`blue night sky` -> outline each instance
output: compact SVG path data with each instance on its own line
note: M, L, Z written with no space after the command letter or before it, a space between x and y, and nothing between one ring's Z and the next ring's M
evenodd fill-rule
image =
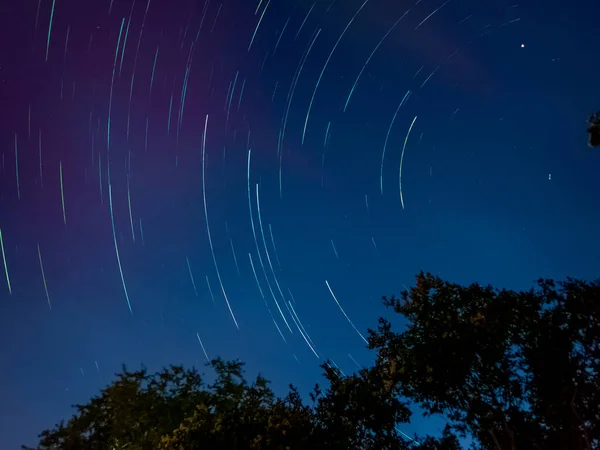
M594 0L533 2L456 0L197 0L4 0L0 6L0 226L3 257L0 264L0 445L7 450L34 443L37 433L71 414L70 405L83 402L105 385L124 362L130 369L145 364L153 371L169 363L201 366L208 357L242 358L252 376L261 371L280 393L290 381L306 394L320 377L319 364L329 357L346 373L373 360L361 337L385 313L379 297L401 292L421 269L460 283L479 282L520 289L530 287L537 277L596 279L600 268L599 154L586 147L586 118L600 107L598 32L599 3ZM418 417L402 431L436 434L441 423Z

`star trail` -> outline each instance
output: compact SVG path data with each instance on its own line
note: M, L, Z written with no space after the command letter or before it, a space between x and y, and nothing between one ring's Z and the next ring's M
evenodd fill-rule
M600 62L596 56L598 3L586 0L575 8L557 0L543 5L449 0L173 0L7 0L0 8L0 248L2 255L0 285L0 389L2 449L32 443L41 430L70 415L70 405L85 402L122 367L154 369L170 363L201 366L210 357L241 358L251 373L262 372L279 390L294 382L304 394L320 379L319 365L328 359L346 374L370 363L373 357L364 344L378 317L389 314L379 300L382 295L400 294L421 268L460 283L480 282L515 288L528 287L537 277L597 277L600 263L599 155L586 148L585 118L600 107ZM418 419L401 433L436 433L442 426L434 419Z

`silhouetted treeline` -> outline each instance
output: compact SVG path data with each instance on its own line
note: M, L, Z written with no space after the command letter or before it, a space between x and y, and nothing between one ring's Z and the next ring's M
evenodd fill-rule
M277 397L261 375L247 383L240 361L212 360L211 367L216 373L216 382L207 385L198 370L172 366L156 374L122 371L115 380L86 404L78 406L74 417L41 434L38 449L311 449L392 449L460 450L460 437L470 436L474 449L497 450L562 449L585 450L600 449L600 283L568 279L561 283L541 279L532 290L519 292L478 285L461 286L421 272L414 286L397 298L382 298L408 324L402 332L394 331L391 323L381 318L376 330L370 330L369 347L377 353L374 365L346 377L329 364L323 364L326 386L315 386L307 405L293 386L285 397ZM411 422L410 404L418 405L428 414L441 414L448 422L442 436L405 438L398 427Z

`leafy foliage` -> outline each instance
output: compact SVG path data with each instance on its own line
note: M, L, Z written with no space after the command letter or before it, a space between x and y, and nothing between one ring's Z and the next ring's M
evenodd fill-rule
M65 426L64 421L57 425L55 429L42 432L39 449L136 449L155 448L163 435L170 432L180 424L196 404L203 404L209 400L209 393L202 390L201 376L195 370L185 370L181 367L172 366L154 375L149 375L145 369L131 373L124 368L113 383L101 391L100 396L94 396L88 404L76 406L77 412Z
M304 405L298 392L291 386L288 394L282 398L276 397L265 378L259 375L250 385L244 378L243 365L240 361L227 362L216 358L210 365L216 373L215 383L206 385L197 370L173 366L151 376L144 370L133 372L123 371L112 384L104 389L87 404L77 406L77 413L70 420L42 433L37 450L81 450L94 449L127 450L220 448L227 449L385 449L407 450L409 443L396 432L398 423L408 421L410 413L404 404L388 393L381 377L367 371L346 378L327 364L322 365L330 387L324 390L317 385L311 394L312 406ZM460 446L447 446L453 438L426 438L426 450L458 450Z
M180 450L207 448L240 449L319 449L403 450L418 447L423 450L460 450L459 437L471 437L474 450L559 449L587 450L600 449L600 284L570 280L560 283L540 279L535 288L523 293L472 284L466 287L444 281L430 274L419 273L415 286L400 296L382 299L400 316L404 331L392 331L391 323L381 318L377 330L370 330L369 346L377 352L375 364L347 377L327 363L322 366L327 387L315 386L307 405L292 385L286 396L278 398L260 374L251 384L245 380L242 362L217 359L209 363L216 376L214 382L208 385L196 370L173 366L151 376L144 370L130 373L124 368L115 381L85 405L77 405L77 413L70 420L42 433L37 450L77 449ZM440 437L420 437L417 444L402 437L397 425L411 421L410 403L420 406L427 415L442 415L448 424Z
M587 131L590 135L588 145L591 147L596 147L600 146L600 111L591 116L588 120L588 127Z
M292 388L288 395L282 399L276 398L263 377L258 376L253 384L248 385L243 377L242 364L238 362L226 362L216 360L211 363L218 375L217 380L209 389L212 395L209 401L196 406L178 428L165 435L157 448L166 449L226 448L235 449L290 448L295 442L300 446L292 448L304 448L312 439L313 426L311 409L303 405L297 392Z
M526 292L501 291L475 284L465 287L450 283L428 274L420 273L416 285L399 298L384 298L384 302L409 321L407 329L400 333L392 332L390 323L382 318L376 332L371 330L370 347L377 350L378 356L373 372L386 374L389 388L397 390L399 395L417 403L429 414L443 414L458 434L470 433L476 440L476 448L489 449L600 449L600 285L568 279L564 284L540 279L537 288Z

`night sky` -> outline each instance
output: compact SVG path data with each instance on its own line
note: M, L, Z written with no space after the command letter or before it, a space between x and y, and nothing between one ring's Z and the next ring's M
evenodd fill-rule
M306 394L320 377L319 364L329 358L346 374L373 360L362 339L385 311L379 297L401 292L421 269L461 283L478 282L519 289L530 287L537 277L596 279L600 268L599 154L586 147L586 118L600 107L598 37L600 6L596 0L529 2L523 5L503 0L284 0L5 0L0 3L0 389L0 445L7 450L34 443L37 433L71 414L70 405L87 401L122 367L158 369L169 363L202 366L208 357L241 358L252 376L261 371L281 394L290 381ZM437 434L441 423L418 418L402 431Z

